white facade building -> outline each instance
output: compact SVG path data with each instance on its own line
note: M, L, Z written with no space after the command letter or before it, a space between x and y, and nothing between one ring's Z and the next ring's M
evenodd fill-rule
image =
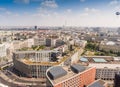
M5 44L0 44L0 57L2 57L6 56L6 49Z
M42 45L46 45L46 39L44 38L34 38L34 45L37 46Z
M86 40L77 40L79 39L75 40L75 45L77 45L84 48L86 46L87 42Z
M97 64L93 63L95 64L91 63L90 62L89 67L95 66L96 68L96 79L110 80L114 80L115 74L116 73L118 73L119 72L120 74L120 64Z
M34 39L29 39L27 40L28 44L28 47L32 47L34 44Z
M51 51L47 50L46 50L44 51L18 51L14 52L14 56L12 57L20 59L28 58L27 59L32 61L35 62L47 62L51 61L51 54L56 51L49 50Z

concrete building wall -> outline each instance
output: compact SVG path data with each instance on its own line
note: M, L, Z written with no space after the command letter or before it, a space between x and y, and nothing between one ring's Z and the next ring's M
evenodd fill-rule
M97 69L96 70L96 79L110 80L114 80L115 74L115 73L119 72L120 74L120 69L118 68L113 69L109 68L99 68Z
M75 54L71 56L71 64L76 63L77 63L78 59L79 61L80 54L80 50L79 50L75 53L73 53Z
M26 40L22 41L21 40L19 44L20 48L28 47L28 41Z
M34 44L34 39L29 39L27 40L28 44L28 47L32 47Z
M46 76L46 70L50 67L52 66L46 65L34 65L36 64L32 65L29 65L25 64L22 62L18 60L14 59L13 63L14 61L14 65L15 69L22 73L22 75L29 77L41 78L45 78Z
M30 77L30 71L29 66L15 59L13 59L14 64L14 68L22 73L22 75L29 77Z
M34 45L37 46L42 45L46 45L46 39L44 38L34 38Z
M18 52L14 52L13 55L13 61L15 69L16 69L22 73L29 77L44 78L45 78L46 75L45 74L47 69L53 65L42 64L45 62L45 63L47 62L49 63L51 59L51 53L54 51L30 51L26 52L28 51L22 51L24 52L20 51ZM32 64L30 64L23 62L25 58L26 62L28 60L29 62L30 60Z

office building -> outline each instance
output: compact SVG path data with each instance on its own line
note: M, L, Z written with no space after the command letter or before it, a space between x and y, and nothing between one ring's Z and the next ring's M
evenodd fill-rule
M115 76L115 73L120 73L120 66L119 68L120 64L89 64L89 67L96 66L96 79L100 79L105 80L113 81Z
M45 78L45 73L48 68L54 65L55 64L50 64L52 63L52 59L53 61L56 55L57 56L57 53L59 52L55 51L50 51L52 50L48 51L47 50L45 51L18 51L13 53L13 58L14 68L20 72L20 74L21 72L23 76L32 77L41 78ZM51 54L56 54L55 56L54 56Z
M73 64L75 65L71 65L70 67L66 66L68 67L64 66L63 67L61 66L57 66L51 67L47 70L46 74L47 80L47 87L85 87L95 81L95 76L96 68L94 67L85 67L78 64Z
M41 46L46 45L46 39L44 38L34 38L34 46Z

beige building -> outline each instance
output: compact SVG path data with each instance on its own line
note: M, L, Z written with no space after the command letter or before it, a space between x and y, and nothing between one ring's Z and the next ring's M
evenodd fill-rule
M0 57L5 57L6 55L6 49L5 44L0 44Z
M96 68L96 79L110 80L112 81L113 79L114 81L115 73L117 73L119 72L120 74L120 64L99 64L95 63L97 64L93 63L91 63L90 62L89 67L95 66Z
M34 38L34 45L37 46L42 45L46 45L46 39L44 38Z

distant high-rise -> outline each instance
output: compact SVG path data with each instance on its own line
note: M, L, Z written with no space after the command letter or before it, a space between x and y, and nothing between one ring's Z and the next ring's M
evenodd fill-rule
M115 74L114 85L114 87L120 87L120 74Z
M37 30L37 26L33 27Z
M120 34L120 26L117 30L118 34Z
M100 32L100 28L98 27L96 27L92 29L94 30L92 31L96 32Z

